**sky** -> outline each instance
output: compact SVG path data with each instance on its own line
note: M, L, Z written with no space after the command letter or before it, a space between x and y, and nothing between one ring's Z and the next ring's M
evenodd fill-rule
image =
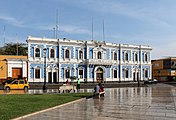
M17 42L26 43L27 36L39 37L54 38L54 29L56 25L56 17L58 21L58 33L57 31L58 38L66 38L76 40L92 40L92 23L93 25L93 40L101 41L105 41L111 43L123 44L144 45L148 45L152 47L152 59L158 59L168 57L176 57L176 0L0 0L0 46L4 46L4 39L6 43L13 42ZM102 37L104 32L104 38ZM104 24L104 30L103 27L103 22Z

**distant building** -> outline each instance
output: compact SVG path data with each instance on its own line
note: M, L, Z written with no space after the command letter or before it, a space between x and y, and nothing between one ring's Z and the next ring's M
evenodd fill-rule
M153 65L152 69L153 77L158 80L161 81L171 81L176 80L176 57L170 57L168 58L160 59L156 60L152 60L152 67Z
M6 80L9 79L26 79L27 77L27 56L23 56L7 55L0 55L0 83L1 83Z
M113 81L113 82L130 81L143 80L151 78L151 52L152 48L149 46L123 44L108 43L103 41L98 41L90 40L92 41L74 40L70 40L65 38L61 39L54 39L33 37L29 36L27 40L28 44L28 77L29 82L44 82L44 77L46 74L46 82L50 83L67 82L65 81L71 77L69 76L75 76L81 80L81 82L102 82ZM45 55L44 50L46 50L46 64L45 63ZM46 65L46 73L44 69Z

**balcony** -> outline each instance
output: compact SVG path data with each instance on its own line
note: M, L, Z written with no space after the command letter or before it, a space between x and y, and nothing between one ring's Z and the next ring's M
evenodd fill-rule
M89 65L108 65L109 66L113 64L113 61L111 60L97 59L88 59L87 62Z

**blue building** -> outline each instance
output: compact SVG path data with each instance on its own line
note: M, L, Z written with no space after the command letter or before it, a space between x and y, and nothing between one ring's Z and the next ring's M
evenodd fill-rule
M123 44L107 43L103 41L98 41L90 40L92 41L78 40L70 40L65 38L61 39L54 39L33 37L29 36L27 40L28 44L28 78L29 82L44 82L44 75L46 75L46 83L53 83L64 82L72 76L76 76L78 78L83 82L99 82L112 81L116 82L127 81L132 81L150 79L151 77L151 52L152 48L149 46Z

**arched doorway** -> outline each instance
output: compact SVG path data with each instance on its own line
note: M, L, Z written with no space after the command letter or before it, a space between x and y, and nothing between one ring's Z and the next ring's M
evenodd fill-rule
M98 68L96 71L96 80L98 83L102 83L103 81L103 69L102 68Z

